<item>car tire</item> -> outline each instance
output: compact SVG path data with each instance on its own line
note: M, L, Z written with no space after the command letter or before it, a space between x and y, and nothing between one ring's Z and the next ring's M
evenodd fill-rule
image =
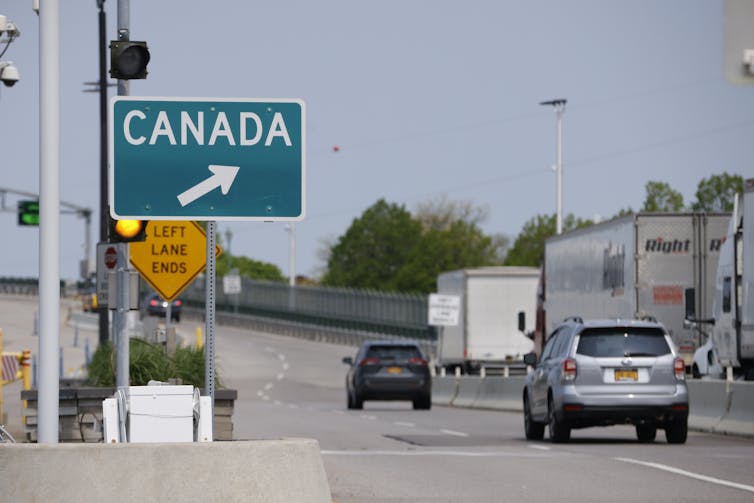
M536 422L532 417L528 398L525 396L523 401L524 415L524 423L526 439L529 440L542 440L544 437L545 423Z
M354 393L353 398L351 403L352 407L351 408L355 410L362 410L363 408L363 399L360 395L355 392Z
M695 362L692 367L692 377L695 379L699 379L701 378L701 374L699 368Z
M644 443L652 443L656 438L657 431L657 427L653 425L636 425L636 431L637 437L639 442Z
M418 410L430 410L432 404L430 395L421 395L420 397L413 400L413 409Z
M551 442L556 443L563 443L568 442L570 438L571 428L563 421L558 419L554 407L552 397L550 397L548 401L548 431Z
M180 315L175 315L177 316L173 316L173 320L177 323L180 323Z
M687 419L681 419L668 422L665 427L665 431L666 439L669 444L681 444L686 443L688 431L688 423Z

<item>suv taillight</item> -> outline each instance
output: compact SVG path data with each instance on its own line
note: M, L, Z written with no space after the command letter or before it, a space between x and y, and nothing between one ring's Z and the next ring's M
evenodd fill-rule
M377 364L381 361L379 359L374 357L363 359L360 365L360 366L364 367L364 366Z
M577 369L576 360L572 358L566 358L563 362L563 368L562 377L563 381L572 381L576 379Z
M675 378L678 380L685 380L685 361L681 358L676 358L674 362L674 368Z
M428 364L427 360L418 357L414 357L409 359L408 362L410 364L425 366Z

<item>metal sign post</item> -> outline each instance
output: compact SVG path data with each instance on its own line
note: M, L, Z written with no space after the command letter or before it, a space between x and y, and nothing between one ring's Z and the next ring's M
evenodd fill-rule
M215 320L216 256L214 252L216 244L216 221L208 221L206 231L207 237L206 242L207 246L206 259L205 281L206 293L206 302L205 331L206 335L205 348L205 395L211 397L212 409L214 411L215 383L214 363L215 343Z

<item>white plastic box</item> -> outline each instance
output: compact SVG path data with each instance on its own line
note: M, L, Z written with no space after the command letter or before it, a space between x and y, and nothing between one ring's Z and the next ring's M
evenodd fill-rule
M193 442L193 385L162 385L160 386L134 386L128 387L128 436L129 442Z

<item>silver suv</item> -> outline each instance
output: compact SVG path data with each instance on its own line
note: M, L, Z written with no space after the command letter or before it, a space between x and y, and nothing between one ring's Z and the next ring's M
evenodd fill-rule
M542 439L546 425L552 442L567 442L570 438L571 429L619 424L634 424L639 442L654 442L658 428L664 429L668 443L682 443L686 442L689 405L684 360L680 358L663 324L651 321L606 320L588 321L575 317L566 320L549 336L539 359L532 353L525 355L524 362L535 368L527 376L523 393L524 422L527 439Z

